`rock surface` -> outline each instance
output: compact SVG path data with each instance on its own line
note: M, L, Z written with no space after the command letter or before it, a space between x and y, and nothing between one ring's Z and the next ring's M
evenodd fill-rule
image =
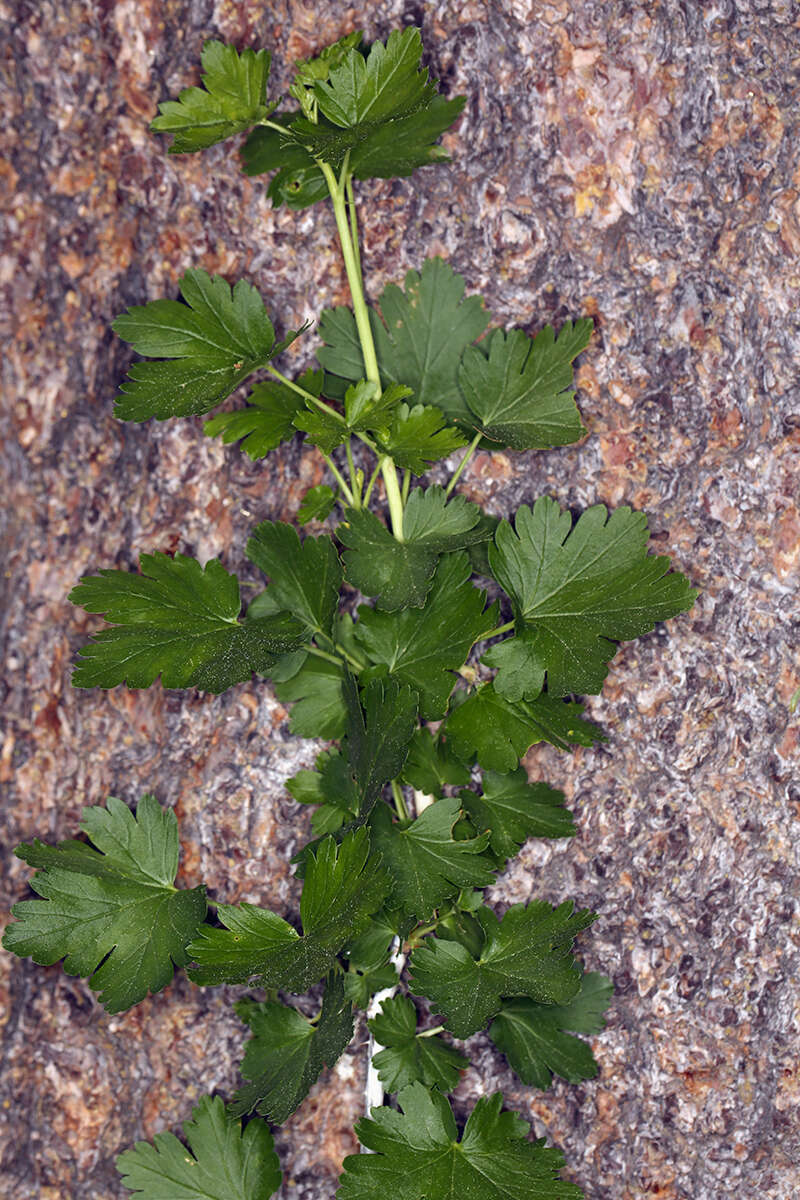
M71 691L68 666L90 623L64 597L86 569L132 565L140 551L178 549L241 571L248 526L263 517L291 519L304 489L324 478L322 460L291 445L259 464L203 438L200 421L125 426L111 418L111 399L129 358L108 323L126 305L173 292L188 265L254 280L284 328L347 298L330 212L271 210L260 182L245 180L229 147L173 159L147 130L157 102L195 79L205 36L273 49L278 85L286 87L288 62L359 26L373 37L407 22L421 24L431 65L449 93L467 93L465 116L446 142L454 164L359 187L367 284L372 295L432 253L446 256L501 320L531 329L585 312L598 327L580 368L580 402L590 436L562 453L477 456L463 478L464 491L501 515L547 491L569 506L632 504L649 512L654 541L703 590L695 611L620 652L592 713L612 733L608 747L564 757L547 747L529 755L530 771L565 789L580 824L571 843L529 844L494 893L503 904L537 895L596 907L601 917L583 944L588 967L612 974L618 991L606 1032L594 1040L599 1079L542 1093L521 1088L482 1035L456 1097L461 1110L495 1087L566 1153L569 1173L590 1200L737 1200L755 1195L785 1200L800 1194L798 721L787 708L798 682L800 173L797 163L800 21L791 0L529 0L310 4L292 0L0 0L4 34L1 194L6 213L0 268L4 329L4 648L2 782L4 908L26 893L27 869L10 855L19 840L73 836L82 806L153 790L180 815L183 883L208 882L213 897L297 908L288 859L308 826L283 783L316 749L288 735L286 713L263 684L242 685L223 695ZM111 1200L122 1195L113 1158L127 1144L184 1120L199 1094L234 1088L243 1030L221 992L192 989L183 979L122 1017L105 1016L84 982L2 955L1 1193L9 1200ZM280 1200L329 1198L361 1104L363 1044L356 1044L277 1137L287 1176ZM291 366L308 360L314 336L299 342Z

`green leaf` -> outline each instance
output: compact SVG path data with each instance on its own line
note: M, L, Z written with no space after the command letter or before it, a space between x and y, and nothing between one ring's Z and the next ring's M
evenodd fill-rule
M287 141L286 136L274 129L261 126L253 129L241 150L244 173L250 177L276 171L266 193L276 208L284 203L291 209L301 209L328 197L328 188L323 173L309 152L301 145ZM275 113L270 116L270 122L283 126L286 130L296 118L296 113Z
M385 784L399 775L405 762L408 746L415 728L417 712L417 695L410 687L402 687L394 680L373 680L364 690L360 700L352 676L345 675L344 692L348 715L346 736L341 746L349 764L356 810L362 819L368 815Z
M434 736L428 728L423 727L416 731L411 743L407 760L402 773L402 781L426 795L440 796L447 785L461 786L470 782L470 771L462 762L454 757L450 751L448 742L441 736Z
M301 86L313 89L316 82L328 80L332 69L339 66L350 50L360 45L363 35L362 31L353 31L320 51L319 55L296 61L297 72L294 80L293 89Z
M291 439L296 432L294 417L304 406L303 398L295 391L279 380L268 380L254 385L246 406L242 409L218 414L203 423L206 436L220 436L224 444L241 441L241 447L253 461L259 460L280 444ZM306 371L299 381L300 386L319 395L323 379L323 372Z
M591 319L564 322L557 339L552 326L546 326L532 339L519 330L505 331L496 329L482 344L466 348L459 371L459 383L467 404L487 438L517 450L561 446L577 441L585 431L574 398L572 361L590 342L593 326Z
M331 635L343 577L341 563L330 536L306 537L302 544L295 529L286 523L265 521L256 526L247 544L246 555L270 580L269 592L277 608L290 612L315 633Z
M183 966L188 960L184 950L206 915L205 889L177 890L173 886L178 867L178 826L173 810L162 810L153 796L143 796L135 817L122 801L110 797L105 807L84 808L80 827L96 846L70 840L51 848L38 840L17 847L16 855L38 870L30 885L42 899L18 903L11 911L19 920L8 925L3 942L4 949L42 965L51 965L63 958L66 974L85 976L109 1013L123 1012L172 981L174 965Z
M356 47L347 51L338 63L330 66L328 77L314 82L313 98L319 108L317 121L302 116L291 123L291 137L314 157L329 162L338 173L348 155L349 169L356 178L391 177L411 174L415 168L448 159L442 148L435 144L439 136L453 123L463 107L463 96L449 102L436 94L436 84L428 81L428 70L419 70L422 47L419 31L412 27L392 33L386 43L374 42L366 59ZM299 94L305 112L311 116L309 102Z
M345 730L346 711L342 698L342 683L344 676L343 667L309 655L299 669L294 671L289 678L274 682L275 695L283 704L292 703L289 722L290 732L297 737L329 739L340 738Z
M504 1001L500 1012L491 1025L489 1034L500 1051L505 1054L513 1070L526 1084L544 1089L550 1086L554 1073L572 1083L596 1077L598 1066L588 1044L564 1031L570 1030L587 1034L598 1032L604 1028L603 1014L611 1001L613 986L605 976L588 972L582 978L580 990L568 1004L557 1006L542 1005L526 999Z
M377 385L372 381L362 380L348 387L344 396L345 414L336 416L308 405L308 411L302 411L295 418L295 426L306 432L308 440L319 447L328 456L333 449L347 441L352 434L374 429L382 429L390 424L401 400L411 394L409 389L396 385L390 385L378 396Z
M459 800L478 831L490 830L492 851L506 859L515 856L528 837L566 837L574 835L575 831L572 815L564 806L564 794L543 783L530 784L525 770L520 768L508 774L497 774L492 771L485 771L483 779L483 795L467 790L460 792Z
M374 666L418 691L421 717L427 720L437 720L444 716L456 679L453 673L464 665L472 645L495 627L498 614L497 605L492 605L485 609L486 595L470 583L471 569L466 553L460 552L440 558L424 607L387 612L361 605L355 631L356 640Z
M390 1194L394 1200L581 1200L581 1189L558 1178L565 1161L561 1152L527 1140L530 1127L518 1114L501 1111L503 1097L498 1093L477 1100L459 1143L451 1105L441 1093L416 1082L403 1090L398 1098L403 1114L387 1107L372 1108L371 1119L362 1119L355 1128L361 1143L374 1153L346 1157L336 1200L372 1200Z
M242 1077L250 1081L237 1091L229 1107L231 1114L236 1118L256 1111L276 1125L283 1124L304 1099L324 1068L333 1066L352 1039L354 1028L352 1006L345 997L342 974L336 972L327 978L321 1011L315 1025L294 1008L275 1002L238 1001L234 1006L239 1017L249 1026L252 1035L246 1046L241 1068Z
M256 978L262 985L301 993L318 981L333 967L336 955L348 941L367 928L371 915L382 905L390 884L376 857L370 855L369 833L363 828L347 834L339 845L329 836L307 854L303 892L300 907L303 935L274 913L248 904L218 906L217 914L226 929L204 925L186 953L197 963L188 972L193 981L201 985L244 982Z
M464 887L485 886L495 881L494 870L481 855L489 843L489 833L465 840L453 840L452 831L461 814L460 801L455 798L444 798L425 809L417 819L407 827L393 821L388 806L380 805L374 810L371 821L373 846L381 853L383 862L393 881L392 901L419 920L428 920L441 903Z
M359 800L348 760L341 750L326 750L316 758L315 770L302 770L287 781L287 789L298 803L318 805L319 807L312 817L312 830L318 837L333 832L358 817Z
M446 457L457 449L465 445L467 440L455 427L446 426L447 419L440 408L418 404L411 408L405 403L399 405L387 434L376 439L380 450L391 457L398 467L411 470L414 475L423 475L432 463Z
M389 610L411 607L421 607L430 588L437 562L442 553L457 550L487 536L486 531L478 528L479 507L458 494L448 502L443 488L437 485L427 489L415 488L410 493L405 510L402 542L397 541L373 513L364 509L346 511L346 522L338 527L337 534L347 549L343 554L347 581L366 595L377 596L379 607Z
M469 1064L468 1060L445 1042L439 1035L417 1035L417 1014L413 1002L405 996L395 996L382 1001L380 1013L367 1023L377 1042L384 1048L376 1054L373 1061L384 1089L395 1094L415 1081L438 1089L444 1093L452 1091L457 1085L461 1073Z
M409 271L405 279L405 291L393 283L387 287L378 300L383 319L370 309L370 319L383 384L402 382L412 389L417 403L439 408L447 418L472 427L474 420L459 389L458 371L464 349L485 331L488 319L481 299L475 295L464 300L464 279L439 257L425 261L421 273ZM361 379L366 374L353 312L342 307L322 312L318 332L325 345L316 353L320 364L330 376L350 381ZM337 394L335 379L326 379L326 394Z
M330 515L337 501L336 495L331 487L327 485L318 485L307 490L297 513L297 519L300 524L306 524L314 520L323 521Z
M572 902L566 902L554 908L540 900L525 906L518 904L509 908L501 921L485 906L474 914L483 929L484 945L477 960L460 942L428 938L412 955L412 990L429 998L436 1009L446 1016L449 1028L456 1037L465 1038L482 1029L501 1007L501 997L524 996L545 1004L564 1004L579 990L581 972L571 953L573 937L592 923L596 916L587 910L574 912Z
M173 154L192 152L206 148L248 129L267 117L275 106L266 104L266 87L269 74L271 55L265 50L244 49L240 56L234 47L215 40L209 40L204 43L201 57L204 87L190 87L182 90L177 101L166 101L159 105L159 114L149 126L154 133L174 133L174 140L168 151Z
M606 740L600 728L580 718L583 705L563 702L543 694L533 701L522 701L514 704L499 696L490 683L480 687L447 717L445 728L455 754L468 763L475 757L484 769L504 773L514 770L531 745L545 740L563 750L569 750L572 744L590 746L596 741Z
M243 1131L240 1122L230 1122L221 1097L202 1097L183 1127L189 1150L170 1132L155 1134L152 1143L141 1141L117 1157L117 1168L121 1175L123 1186L133 1192L137 1200L267 1200L280 1188L282 1176L272 1137L266 1122L258 1119L249 1122Z
M378 992L396 987L398 982L398 975L394 966L387 962L381 966L369 969L358 968L351 965L344 977L344 984L345 994L350 1002L355 1006L363 1010L367 1009L373 996Z
M493 681L494 691L512 704L524 699L533 701L541 694L544 685L545 671L540 661L537 648L538 636L535 631L526 629L516 636L508 638L492 646L483 656L481 660L486 666L498 669Z
M648 534L646 516L623 506L610 515L602 504L585 511L573 527L570 511L562 511L554 500L543 496L531 509L522 505L516 516L516 532L507 521L501 522L489 553L493 574L513 601L518 627L535 633L539 670L546 670L548 691L552 696L600 692L607 672L607 663L617 651L617 642L640 636L652 630L655 624L690 608L697 594L681 573L668 573L670 559L647 555Z
M82 650L72 678L73 686L110 688L125 682L131 688L149 687L160 674L164 688L195 687L215 694L250 678L253 672L268 673L280 655L300 645L307 637L298 621L286 612L258 619L238 620L241 604L238 580L213 559L203 568L196 560L177 553L173 558L161 553L140 556L141 575L119 570L102 570L97 576L84 576L68 598L91 613L104 613L114 628L99 632Z
M282 352L303 330L290 332L282 342L276 344L275 331L257 289L242 279L231 289L225 279L195 268L186 272L179 283L184 302L162 299L131 308L113 322L113 330L143 356L167 361L133 363L116 402L115 415L124 420L142 421L154 416L158 420L207 412L231 394L247 376Z

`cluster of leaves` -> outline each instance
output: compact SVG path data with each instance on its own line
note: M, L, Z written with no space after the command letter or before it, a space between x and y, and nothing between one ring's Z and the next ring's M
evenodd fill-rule
M554 1073L574 1082L598 1070L584 1035L599 1031L612 988L603 976L584 972L572 948L595 914L535 899L497 916L481 895L529 837L568 838L575 830L561 793L529 778L520 761L534 743L589 747L603 736L573 697L600 691L617 646L691 606L694 592L665 558L648 555L645 516L595 505L576 519L548 496L498 522L452 488L475 448L520 450L570 444L584 433L573 394L573 362L592 336L587 319L537 333L488 328L484 305L444 261L431 259L367 308L356 270L352 179L393 177L446 158L437 140L459 114L463 99L446 100L421 66L419 31L409 28L364 51L355 33L299 67L289 93L298 106L293 113L267 101L269 54L206 43L203 82L162 105L153 129L174 134L173 153L196 151L251 129L243 155L248 174L273 173L268 195L295 208L332 196L353 294L353 307L322 312L317 367L291 380L273 362L303 329L280 339L256 288L192 269L180 281L181 300L161 299L130 309L113 326L147 361L133 364L116 405L117 416L133 421L207 414L259 371L244 406L209 418L204 431L258 459L299 433L324 456L336 484L312 488L298 513L301 523L325 522L339 504L341 523L304 539L287 523L264 521L253 529L245 553L265 584L243 612L240 581L219 562L145 553L136 572L105 570L80 580L70 599L109 623L81 649L73 680L77 687L189 687L217 693L262 675L290 708L291 732L333 743L287 783L293 798L312 808L311 839L295 858L302 886L297 923L253 904L219 904L208 921L205 888L177 889L178 847L176 817L145 796L135 816L118 799L85 811L81 829L91 841L19 846L40 899L17 904L3 943L12 952L86 976L109 1012L121 1012L169 983L177 966L197 985L247 984L266 989L266 999L243 998L235 1008L250 1033L241 1065L243 1084L226 1109L220 1098L203 1098L184 1130L190 1153L171 1133L137 1145L118 1160L125 1185L145 1200L172 1195L262 1200L280 1185L269 1125L284 1122L353 1040L357 1009L367 1009L380 1081L403 1111L378 1106L356 1129L370 1155L346 1159L338 1196L365 1200L387 1186L405 1200L446 1200L450 1197L567 1200L581 1193L560 1178L561 1154L527 1139L528 1126L495 1096L477 1102L460 1139L448 1100L468 1059L451 1043L485 1031L525 1083L546 1088ZM465 446L464 457L447 487L410 482ZM392 529L368 505L383 472ZM313 1018L282 998L311 990L322 996ZM354 451L377 456L371 478L354 462ZM442 1019L427 1028L412 995ZM404 984L396 969L407 955L410 969Z

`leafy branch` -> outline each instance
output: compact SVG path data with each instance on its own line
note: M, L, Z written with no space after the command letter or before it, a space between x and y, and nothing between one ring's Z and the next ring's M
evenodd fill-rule
M367 305L359 247L355 180L398 177L447 159L437 139L457 118L465 98L445 99L422 66L420 31L410 27L365 50L356 32L300 64L289 91L295 110L267 100L270 54L209 41L202 50L203 83L162 104L152 129L173 134L172 154L191 153L250 130L241 154L248 175L268 175L271 201L297 209L330 200L352 304L321 312L316 367L294 379L275 362L307 326L280 337L254 284L188 269L178 285L181 296L132 307L113 326L144 360L130 366L115 415L134 422L209 414L255 375L245 405L211 414L203 431L257 461L300 436L322 456L332 479L306 493L297 520L319 530L301 539L293 525L263 519L251 532L245 552L265 584L243 612L239 580L220 562L145 553L138 572L104 569L79 581L70 599L108 622L80 651L72 682L82 688L165 686L218 692L265 677L290 712L291 733L331 743L286 785L296 802L311 808L311 838L295 857L300 914L220 902L208 921L205 888L177 889L178 835L175 815L145 796L135 815L119 800L85 810L81 830L92 841L19 846L40 899L18 903L3 943L12 952L87 978L110 1013L122 1011L168 984L179 968L199 987L241 983L267 988L267 999L241 998L235 1008L249 1034L241 1061L242 1085L226 1107L219 1097L203 1097L184 1128L188 1149L168 1132L119 1156L123 1184L138 1196L262 1200L279 1188L281 1175L268 1125L284 1122L346 1048L366 1013L370 1038L369 1114L356 1128L367 1155L344 1160L340 1200L369 1200L388 1186L403 1199L568 1200L581 1192L561 1179L561 1153L527 1139L528 1126L496 1096L478 1101L460 1137L447 1099L469 1061L455 1044L484 1029L524 1083L546 1088L555 1072L575 1083L599 1069L584 1036L601 1030L610 981L583 968L574 948L596 915L532 898L498 917L483 896L529 837L570 837L575 827L560 792L528 777L522 760L533 743L548 742L566 752L604 739L575 696L599 692L619 644L690 608L696 594L666 558L649 555L644 515L595 505L576 519L546 495L499 522L455 490L475 450L525 450L571 444L585 434L575 400L572 365L592 339L589 319L568 320L558 331L490 330L484 304L446 262L433 258ZM321 985L323 993L314 1017L282 999ZM447 483L411 484L442 461L451 464ZM442 1021L427 1025L414 997L425 999ZM372 507L382 481L389 524ZM397 1095L399 1110L383 1104L384 1090ZM491 581L494 601L475 579Z

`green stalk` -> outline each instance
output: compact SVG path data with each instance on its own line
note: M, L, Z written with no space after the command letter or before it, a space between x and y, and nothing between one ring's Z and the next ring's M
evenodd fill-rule
M445 497L449 496L453 490L464 469L475 451L482 436L480 431L472 441L458 466L454 472L445 490Z
M354 496L348 484L330 456L320 451L324 460L339 485L346 500L351 507L356 507Z
M343 177L342 182L338 182L330 164L317 160L326 180L331 198L353 305L353 310L362 351L367 379L375 383L380 391L382 386L357 252L353 242L347 209L346 194L347 176ZM397 472L393 460L387 456L381 466L394 537L399 541L403 542L403 504Z
M301 396L307 401L334 418L342 424L346 424L346 419L342 414L319 398L315 396L300 385L290 379L271 364L267 364L267 370L283 384Z
M409 819L409 813L403 796L401 787L396 780L392 780L391 785L392 793L395 806L398 815L401 819L405 820Z
M361 507L361 488L359 484L353 458L350 438L348 438L345 444L346 455L348 464L351 482L351 489L353 497L353 506L356 510Z

